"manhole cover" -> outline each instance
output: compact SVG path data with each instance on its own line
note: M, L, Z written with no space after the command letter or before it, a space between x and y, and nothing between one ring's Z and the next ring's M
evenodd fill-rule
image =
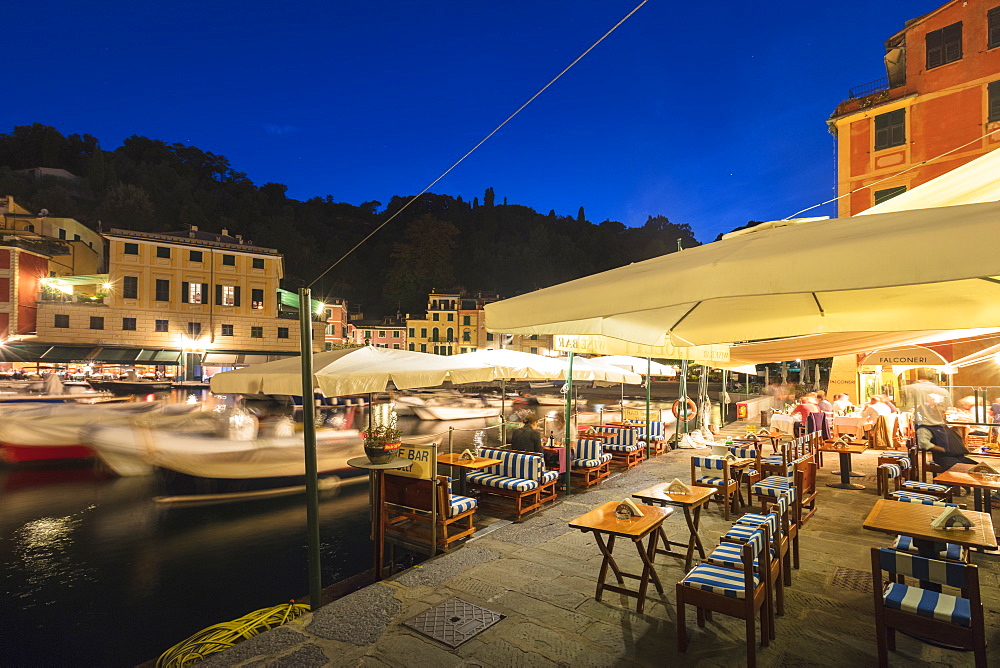
M458 598L452 598L404 622L405 625L430 638L438 641L453 648L457 647L504 618L503 615Z
M839 588L854 591L868 593L873 592L872 573L844 567L836 567L832 579L832 585Z

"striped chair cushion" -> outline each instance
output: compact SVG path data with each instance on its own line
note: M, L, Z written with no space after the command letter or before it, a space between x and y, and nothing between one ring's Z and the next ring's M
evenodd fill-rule
M482 469L481 473L497 476L502 476L537 481L543 469L543 461L541 456L513 451L498 449L483 449L480 454L485 457L503 460L501 464L496 465Z
M758 555L763 548L765 543L765 537L763 529L758 526L752 526L741 524L734 524L720 539L721 542L727 542L748 543L751 545L754 556Z
M944 507L957 507L959 504L942 502L938 497L934 497L924 494L902 491L893 493L892 497L899 501L913 503L919 503L925 505L932 505Z
M570 466L576 467L589 468L599 466L605 463L610 462L612 458L612 454L603 454L598 457L590 459L573 459Z
M935 543L935 547L940 558L956 561L961 560L963 551L960 545L945 543ZM912 537L907 536L898 536L892 546L893 549L914 554L918 554L918 549L914 546Z
M905 469L910 468L911 462L907 453L879 452L878 457L882 459L892 459Z
M931 492L946 493L951 489L947 485L943 485L917 481L906 481L902 483L903 490Z
M762 458L762 462L770 464L784 464L784 459L781 454L773 454Z
M753 494L775 497L786 493L790 495L792 500L794 500L795 490L789 479L783 476L771 476L753 484L751 487Z
M759 475L759 474L755 469L750 469L744 472L744 476L748 478L753 477Z
M603 426L601 429L607 433L613 433L613 437L604 441L604 445L619 445L630 446L634 445L638 439L638 435L639 429L634 427L615 427Z
M575 442L573 453L574 460L590 460L597 459L603 456L603 451L604 441L601 440L580 438Z
M697 456L690 458L696 467L709 470L724 470L725 459L721 457L711 457L707 456L703 457Z
M497 475L483 471L468 474L467 479L468 482L496 488L504 489L521 492L529 491L538 487L539 483L535 480L531 480L507 476Z
M726 480L722 478L713 477L709 476L704 476L696 478L695 482L699 484L721 487L726 487Z
M634 452L639 450L641 446L637 444L633 445L627 445L611 444L605 443L603 447L604 451L619 452Z
M779 517L777 513L770 513L766 515L755 513L747 513L735 521L739 524L756 527L766 523L772 536L779 532Z
M896 583L890 583L883 595L884 604L888 608L892 608L924 617L946 622L965 627L971 626L971 607L968 599L963 598Z
M453 517L476 507L478 503L476 499L469 497L455 495L451 495L449 499L449 516Z
M701 564L696 566L681 580L681 584L712 592L732 598L741 599L746 598L746 584L743 572L708 564ZM755 589L760 581L759 576L755 573L753 577Z
M902 491L891 492L891 496L898 500L902 500L910 502L939 502L940 498L935 496L902 490Z
M902 477L904 469L900 466L895 464L882 464L878 466L879 472L886 474L889 479L896 479L894 478Z
M559 471L543 471L540 478L540 483L543 485L550 483L558 479L559 475Z
M732 446L728 448L733 455L739 458L743 458L756 459L759 453L759 451L753 448L749 448L736 446Z
M708 563L726 568L742 569L743 565L741 553L741 545L734 543L721 543L708 555L707 560ZM759 567L759 558L754 558L753 563L754 567ZM777 556L772 548L771 553L772 560Z
M912 554L887 548L880 548L879 553L880 567L887 572L913 577L922 581L927 581L958 588L964 588L966 583L966 565L952 561L945 561L927 558Z

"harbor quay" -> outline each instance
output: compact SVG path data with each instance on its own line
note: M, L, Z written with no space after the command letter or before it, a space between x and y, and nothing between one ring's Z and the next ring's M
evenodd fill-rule
M643 613L636 613L636 599L605 591L600 603L594 597L602 556L592 534L570 528L570 521L610 501L621 501L632 493L675 478L690 482L690 456L698 450L679 449L666 452L585 492L573 494L518 523L495 523L462 546L342 597L297 619L204 659L204 666L665 666L737 666L746 664L744 621L717 614L699 629L692 609L687 609L688 648L683 654L677 649L675 584L684 576L684 559L658 554L653 567L664 587L662 595L650 584ZM854 471L864 474L864 490L831 489L837 457L828 456L818 474L818 511L803 527L800 537L801 568L793 571L793 584L785 589L785 614L776 618L775 637L768 647L757 647L757 660L760 666L877 666L870 547L890 545L892 536L863 529L862 522L879 498L875 485L876 450L854 457ZM408 627L405 622L455 597L504 617L453 649ZM978 567L990 665L1000 664L1000 557L975 551L971 559ZM898 633L889 665L972 666L973 654L941 647ZM713 503L702 511L699 534L707 552L739 515L724 521L720 505ZM613 556L623 571L635 573L643 568L636 551L622 541ZM670 540L686 543L689 534L679 509L662 526ZM733 423L722 434L743 435L745 424ZM972 495L955 499L972 507Z

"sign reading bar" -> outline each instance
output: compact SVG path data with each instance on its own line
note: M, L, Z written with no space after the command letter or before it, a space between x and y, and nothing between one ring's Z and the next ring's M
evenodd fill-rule
M432 479L436 468L435 454L436 444L420 445L412 445L403 443L397 453L399 457L412 460L413 464L405 469L385 471L389 474L428 480Z
M877 351L864 358L861 365L895 365L918 366L938 366L947 364L946 360L938 353L930 349L919 346L912 346L904 348Z

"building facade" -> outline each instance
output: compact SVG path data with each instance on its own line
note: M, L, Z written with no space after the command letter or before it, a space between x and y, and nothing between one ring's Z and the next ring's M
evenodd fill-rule
M334 299L326 304L325 313L326 326L324 340L326 350L331 350L336 346L351 342L348 325L348 314L347 301L340 299Z
M258 247L223 230L221 234L202 232L193 227L190 231L159 234L116 229L107 233L108 274L104 275L44 279L37 314L37 343L88 351L86 359L96 363L182 364L189 373L201 366L227 367L242 363L266 361L270 356L293 355L299 352L298 296L278 289L283 272L283 257L274 249ZM322 350L324 340L324 305L314 301L313 350Z
M962 165L1000 146L1000 0L954 0L927 14L908 21L903 29L887 40L885 58L886 78L852 89L850 98L840 103L828 123L838 142L838 172L839 216L851 216Z
M406 324L392 317L385 317L381 319L361 319L350 322L347 327L351 343L358 345L369 345L382 348L401 350L406 349Z

